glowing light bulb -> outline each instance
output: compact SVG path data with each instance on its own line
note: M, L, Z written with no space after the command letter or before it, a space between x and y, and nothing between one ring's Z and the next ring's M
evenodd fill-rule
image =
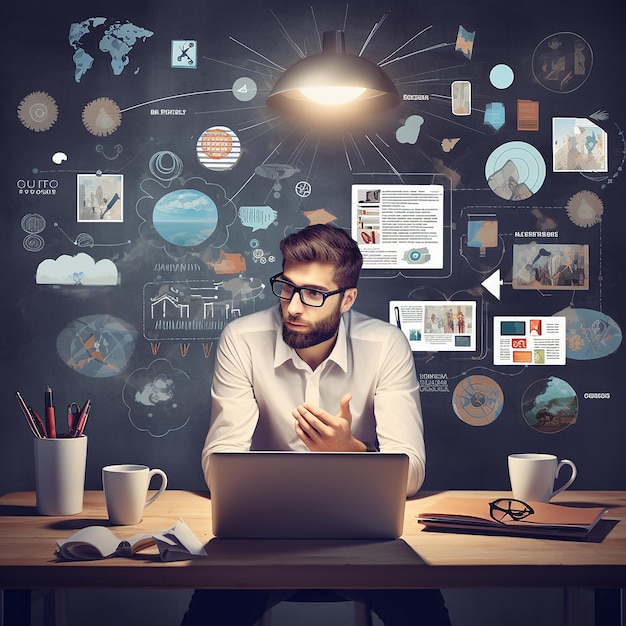
M347 86L320 86L314 87L300 88L299 91L307 98L319 104L332 106L344 104L355 100L361 96L367 88Z

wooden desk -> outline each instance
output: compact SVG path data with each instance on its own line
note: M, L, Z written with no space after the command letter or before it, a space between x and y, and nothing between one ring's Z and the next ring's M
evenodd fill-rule
M585 542L577 541L427 532L415 521L420 508L438 495L425 495L407 502L404 533L401 539L393 541L259 540L224 540L213 537L211 530L211 506L206 493L168 490L146 510L141 525L111 528L121 538L142 532L155 532L171 527L181 516L207 548L209 558L175 563L162 563L155 557L127 559L120 558L91 562L56 562L54 554L55 542L88 525L107 525L103 492L86 492L83 513L68 517L44 517L36 514L34 494L30 492L6 494L0 498L0 589L14 589L104 587L123 588L310 589L533 587L594 588L615 609L615 596L604 592L626 587L626 492L607 491L597 492L568 491L556 497L555 502L608 507L608 512ZM507 494L499 492L450 492L445 494L493 498ZM602 626L618 623L614 611L602 617Z

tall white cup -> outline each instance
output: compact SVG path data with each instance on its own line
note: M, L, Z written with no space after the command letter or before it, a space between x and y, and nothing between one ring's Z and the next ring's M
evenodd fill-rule
M577 475L577 468L571 460L566 459L559 461L555 455L534 453L510 454L508 460L509 475L513 496L518 499L528 502L549 502L552 497L568 488L574 481ZM564 484L555 490L554 483L559 474L560 470L565 465L569 465L571 469L571 476Z
M87 437L83 435L79 437L34 438L34 449L36 500L37 512L42 515L60 516L65 515L72 515L82 512L83 502L87 449Z
M115 525L131 525L140 523L144 508L154 502L167 487L167 477L164 471L160 469L151 469L144 465L123 464L106 466L102 468L102 480L108 516L111 523ZM158 490L150 499L146 500L151 478L158 474L161 478L161 484Z

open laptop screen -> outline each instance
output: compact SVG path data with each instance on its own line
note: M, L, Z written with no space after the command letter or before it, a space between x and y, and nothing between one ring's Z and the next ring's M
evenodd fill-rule
M214 452L211 461L211 493L213 532L215 536L226 538L310 538L388 539L402 535L408 471L408 457L401 453L298 452L276 452L251 451L247 452Z

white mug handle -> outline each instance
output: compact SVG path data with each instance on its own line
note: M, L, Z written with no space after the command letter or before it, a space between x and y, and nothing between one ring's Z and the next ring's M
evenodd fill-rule
M148 506L156 500L163 492L167 486L167 477L164 471L160 469L153 469L149 471L148 480L148 486L153 476L157 475L161 476L162 481L159 490L149 499L145 502L144 508Z
M563 491L569 487L574 481L577 475L577 469L573 461L566 459L562 459L558 464L555 475L555 479L558 477L560 469L565 465L569 465L571 468L571 475L568 481L562 486L553 492L552 496L553 496Z

